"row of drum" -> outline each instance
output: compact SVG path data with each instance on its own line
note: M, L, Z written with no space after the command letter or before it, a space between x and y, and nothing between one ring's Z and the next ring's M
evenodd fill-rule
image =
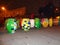
M35 26L35 28L40 29L42 27L47 28L45 27L49 27L47 26L51 27L54 25L56 26L60 25L60 19L56 18L55 19L51 18L47 19L49 18L43 18L41 19L37 18L33 19L25 18L17 20L12 18L8 19L5 21L5 26L8 32L11 33L15 33L15 31L17 28L21 28L25 31L29 31L30 28L34 28Z

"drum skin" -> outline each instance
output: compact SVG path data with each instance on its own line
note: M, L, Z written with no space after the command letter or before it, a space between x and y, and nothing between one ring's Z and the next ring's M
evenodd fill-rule
M48 18L42 18L41 23L44 28L47 28L48 26Z
M60 19L55 18L53 21L54 26L58 26L59 20Z
M49 27L52 27L53 25L53 19L51 18L49 18Z
M30 27L30 19L28 18L23 18L22 21L22 29L25 31L29 31Z
M40 29L41 27L41 22L39 18L35 18L34 22L35 28Z
M9 33L15 33L15 31L17 28L17 20L12 18L8 18L10 19L7 19L5 24L7 25L5 25L8 32Z
M34 19L30 19L31 27L32 28L34 28Z

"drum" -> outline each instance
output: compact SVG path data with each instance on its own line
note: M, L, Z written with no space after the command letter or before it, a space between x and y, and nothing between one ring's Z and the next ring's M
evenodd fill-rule
M34 19L30 19L31 27L32 28L34 28Z
M35 26L35 28L40 29L41 27L41 23L39 18L35 18L34 24Z
M7 19L5 25L6 23L6 28L9 34L10 33L15 33L15 32L17 28L17 23L16 19L10 18L11 19Z
M41 23L44 28L48 27L48 18L42 18Z
M52 27L53 25L53 19L51 18L49 18L49 27Z
M30 27L30 19L28 18L23 18L22 21L22 29L25 31L29 31Z
M53 21L54 26L58 26L59 20L60 19L55 18Z

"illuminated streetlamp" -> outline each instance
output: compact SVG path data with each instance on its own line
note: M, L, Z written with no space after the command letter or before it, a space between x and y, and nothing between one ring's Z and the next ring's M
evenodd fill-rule
M6 8L5 7L1 7L2 10L6 10Z
M6 17L7 13L7 9L3 6L0 7L1 13L2 16L3 14L3 17Z

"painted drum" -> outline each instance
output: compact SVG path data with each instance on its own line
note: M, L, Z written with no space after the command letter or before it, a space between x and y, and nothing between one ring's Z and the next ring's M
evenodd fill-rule
M55 18L53 21L54 26L58 26L59 20L60 19Z
M29 31L30 27L30 19L28 18L23 18L22 21L22 29L25 31Z
M41 21L41 23L44 28L48 27L48 18L42 18Z
M58 24L60 27L60 16L55 17L59 20Z
M49 18L49 27L52 27L53 25L53 19L51 18Z
M32 28L34 28L34 19L30 19L31 27Z
M35 28L40 29L41 27L41 23L39 18L35 18L34 22Z
M17 23L16 19L10 18L11 19L7 19L6 22L6 28L9 34L10 33L15 33L15 31L17 28Z

